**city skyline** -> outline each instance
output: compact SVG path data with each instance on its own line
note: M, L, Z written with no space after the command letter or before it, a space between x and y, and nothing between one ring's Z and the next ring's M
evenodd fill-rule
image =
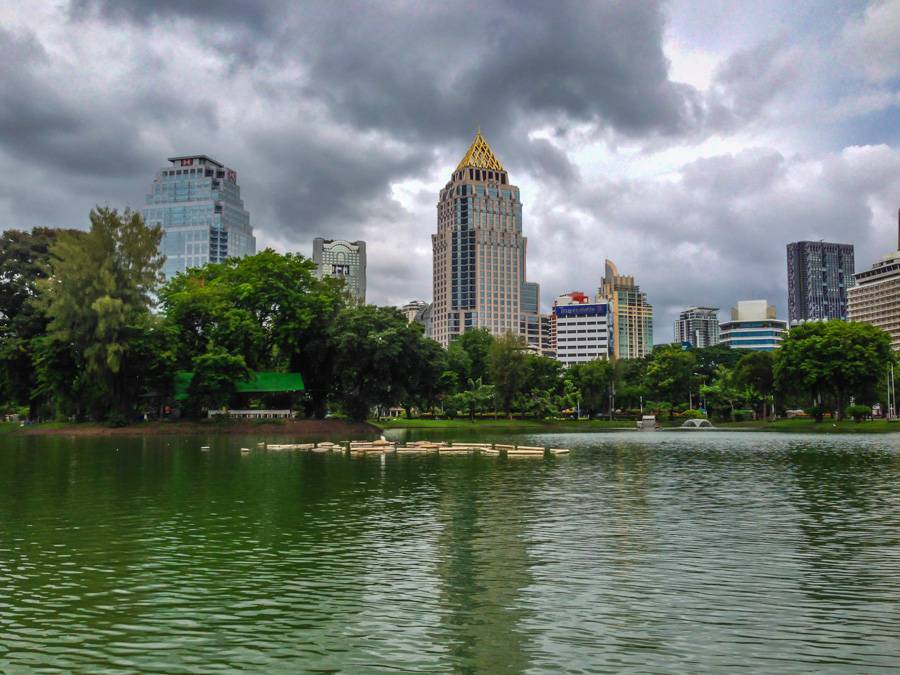
M899 54L895 39L900 3L860 3L759 3L751 7L685 2L566 6L422 7L411 13L392 3L367 12L364 21L338 9L312 5L247 5L209 12L186 4L164 8L99 0L78 0L69 4L33 3L0 8L0 53L17 67L0 73L0 89L7 104L0 113L0 168L9 179L0 193L0 228L87 225L86 213L95 204L141 209L148 182L165 157L205 151L240 172L242 195L261 248L311 253L309 242L317 235L369 242L368 301L393 306L429 294L433 198L479 123L520 187L529 240L529 278L542 284L542 311L550 299L571 288L597 288L606 256L635 275L654 307L654 335L667 337L678 312L692 304L730 307L740 297L766 297L788 318L783 246L794 240L846 241L855 245L857 270L867 269L894 246L893 226L900 186ZM480 45L478 58L453 60L460 41ZM390 55L379 36L388 31L408 48ZM346 31L355 36L349 47L327 37Z

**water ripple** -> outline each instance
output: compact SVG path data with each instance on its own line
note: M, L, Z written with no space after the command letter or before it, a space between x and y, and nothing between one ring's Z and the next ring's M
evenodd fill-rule
M504 441L573 447L570 458L512 461L497 458L412 456L360 459L322 454L237 452L248 439L210 438L211 452L200 452L197 439L114 441L75 439L16 438L0 441L0 671L201 673L240 670L263 672L723 672L889 671L900 666L900 494L900 454L894 437L788 437L765 434L641 434L530 435Z

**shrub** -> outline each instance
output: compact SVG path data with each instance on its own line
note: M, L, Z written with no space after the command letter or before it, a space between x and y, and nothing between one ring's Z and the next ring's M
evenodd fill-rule
M107 415L106 420L106 425L114 428L127 426L129 423L128 417L120 411L114 410Z
M860 422L867 418L871 413L871 408L866 405L855 404L847 407L846 412L847 417L852 417L856 422Z
M807 415L814 418L817 423L821 422L826 410L823 406L812 406L805 409Z
M693 409L685 409L679 416L685 419L703 419L707 416L699 410Z

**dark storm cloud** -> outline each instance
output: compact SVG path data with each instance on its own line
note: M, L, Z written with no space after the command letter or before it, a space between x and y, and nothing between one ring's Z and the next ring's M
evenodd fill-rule
M300 127L289 131L281 129L253 133L248 139L259 162L275 168L260 180L249 171L246 178L272 210L272 229L282 229L285 236L302 232L309 238L316 236L358 238L361 226L368 221L401 209L387 197L387 182L393 176L423 174L432 158L429 154L400 149L391 150L378 142L357 139L355 143L345 143L338 133L326 138L312 130Z
M73 0L70 5L70 14L77 18L96 12L109 19L124 19L145 23L155 20L165 20L174 16L238 26L246 26L258 32L269 25L272 17L269 4L255 0L193 0L189 2L178 0L154 0L150 2L143 0Z
M715 143L780 131L807 94L816 50L798 48L790 26L779 27L791 40L769 37L764 44L721 53L705 91L672 80L663 44L667 37L667 5L654 1L433 3L75 0L60 11L50 3L16 14L0 39L0 94L0 227L36 224L82 224L91 205L140 206L151 179L167 156L202 152L238 169L243 198L262 242L308 253L313 236L363 238L369 242L370 298L381 303L431 295L430 235L435 229L435 184L446 179L479 125L515 182L523 187L531 278L542 283L544 301L567 289L595 290L607 255L626 273L636 273L663 317L663 308L694 302L728 303L747 295L739 284L763 278L758 294L774 294L782 276L782 243L771 236L828 237L857 226L873 252L876 228L869 203L890 188L875 179L891 161L838 156L802 173L806 161L764 136L761 150L730 154ZM592 143L615 179L606 179L583 148ZM882 64L876 74L879 94L887 93L890 69ZM828 135L807 119L795 120L803 132ZM881 33L861 24L866 43L878 44ZM660 166L643 166L632 179L626 167L649 160ZM680 259L678 284L671 283L674 258ZM846 188L864 174L864 185ZM668 148L680 159L662 158ZM703 299L711 284L717 295Z
M298 63L308 73L302 94L326 103L335 119L361 129L377 129L405 139L435 143L467 139L478 123L496 140L521 131L521 123L574 121L632 136L651 135L675 136L695 130L704 115L702 98L695 89L668 81L668 63L661 48L665 18L659 3L644 0L622 3L528 2L464 3L209 3L218 9L209 12L195 3L156 3L78 0L72 16L99 15L111 21L164 22L173 17L195 21L197 35L214 44L221 44L223 32L241 33L277 61Z
M331 228L352 229L366 218L367 207L394 209L386 198L390 182L423 174L439 148L449 169L459 159L479 123L508 169L558 184L577 179L578 172L565 153L544 139L527 139L533 127L587 125L598 133L666 137L695 132L704 112L700 95L690 87L670 82L661 44L665 18L658 2L598 3L365 3L318 4L233 2L215 3L156 3L79 0L69 9L72 20L141 26L143 30L172 25L173 20L191 23L191 34L228 58L230 67L253 68L254 92L263 105L302 101L325 110L325 126L337 125L350 131L339 142L323 143L316 129L297 129L286 123L262 130L243 128L249 160L240 167L246 180L256 181L265 201L265 224L281 237L303 239ZM402 159L360 139L373 132L404 147ZM294 77L273 76L273 72L296 72ZM244 194L257 192L251 184Z
M165 119L189 113L190 107L180 103L178 99L139 82L132 87L131 95L126 99L106 98L79 98L68 95L69 91L77 89L78 79L56 71L43 46L30 34L16 36L0 28L0 62L11 66L0 71L0 150L17 159L41 166L48 172L60 171L83 177L88 176L120 178L138 174L154 155L138 141L139 130L133 122Z

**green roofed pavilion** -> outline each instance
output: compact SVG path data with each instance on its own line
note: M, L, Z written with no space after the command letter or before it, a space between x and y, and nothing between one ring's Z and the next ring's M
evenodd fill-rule
M255 372L250 380L235 382L236 394L281 393L288 393L301 392L305 390L304 382L300 373ZM194 372L178 371L175 377L175 399L178 401L187 400L188 390Z

